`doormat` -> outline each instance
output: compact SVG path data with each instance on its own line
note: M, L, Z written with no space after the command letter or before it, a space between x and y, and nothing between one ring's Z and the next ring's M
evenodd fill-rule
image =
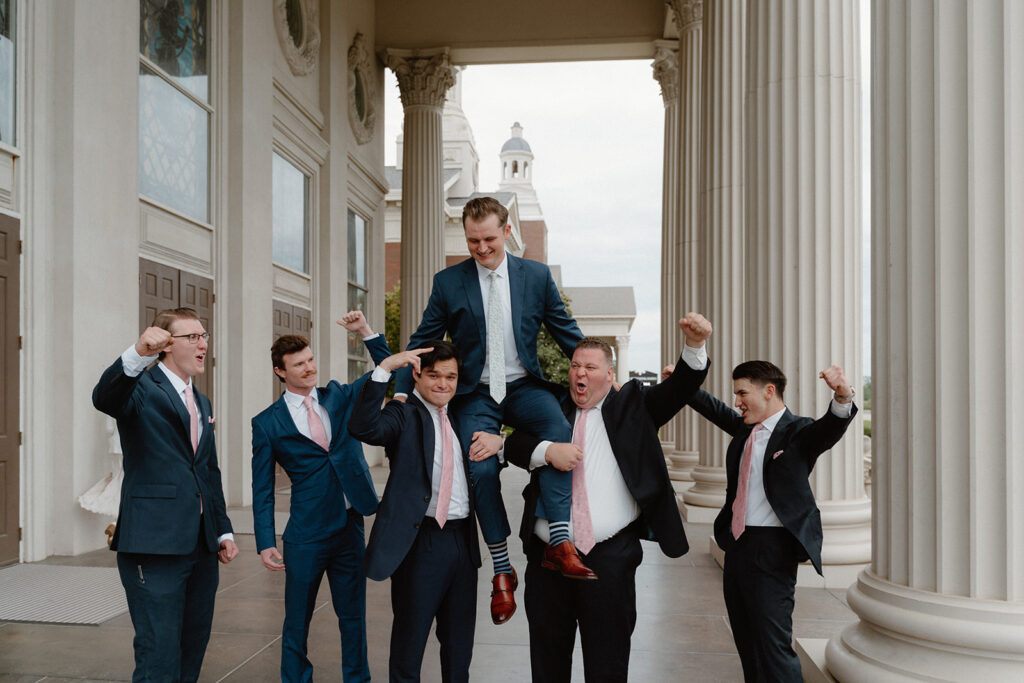
M127 611L128 607L117 569L33 564L18 564L0 571L0 621L98 625Z

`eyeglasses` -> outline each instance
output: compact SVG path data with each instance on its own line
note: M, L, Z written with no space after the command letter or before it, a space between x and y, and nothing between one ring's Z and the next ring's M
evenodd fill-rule
M189 344L197 344L200 338L207 342L210 338L210 333L206 332L200 334L196 333L188 334L176 335L172 335L172 338L181 338L186 339Z

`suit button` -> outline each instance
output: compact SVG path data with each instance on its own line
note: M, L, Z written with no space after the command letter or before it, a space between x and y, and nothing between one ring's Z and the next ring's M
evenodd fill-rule
M413 526L414 528L418 529L420 525L419 523L414 523Z
M430 496L424 496L424 501L429 503L430 499Z

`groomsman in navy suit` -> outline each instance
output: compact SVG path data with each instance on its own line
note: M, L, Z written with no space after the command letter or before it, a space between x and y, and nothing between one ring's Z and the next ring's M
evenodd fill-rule
M252 420L252 474L254 526L258 553L268 571L286 571L285 614L282 637L281 678L288 682L311 682L313 668L307 656L307 638L319 586L326 571L341 634L344 681L370 681L366 644L365 581L361 567L365 549L363 517L376 512L378 501L360 443L348 435L347 424L353 400L369 373L351 384L332 381L324 387L317 388L318 370L307 337L286 334L275 341L270 351L274 372L286 388L281 397ZM274 522L275 462L283 467L292 484L289 521L283 534L284 558L277 549ZM337 324L361 336L376 363L390 355L384 336L373 333L360 310L347 313Z
M570 358L577 342L583 337L575 321L568 314L547 265L514 256L505 252L505 242L511 231L506 207L492 197L477 197L465 203L462 220L471 258L435 274L431 294L416 332L410 337L407 349L425 347L429 341L450 335L462 359L463 367L451 406L459 425L458 437L470 460L470 478L482 534L493 559L491 615L494 624L506 623L516 609L514 593L519 581L508 559L507 543L510 527L501 494L499 475L501 465L488 445L504 423L553 442L569 442L572 431L556 399L565 389L544 379L536 347L541 324ZM545 466L538 474L541 494L536 513L551 523L552 534L545 561L567 578L593 579L597 576L583 564L569 538L568 526L572 488L571 473ZM395 397L400 399L412 389L411 372L406 368L397 373Z
M217 562L229 563L238 553L226 511L220 471L216 459L211 402L194 388L193 378L204 372L209 337L193 309L180 308L161 311L148 329L102 375L93 392L94 407L116 419L124 457L124 474L118 518L110 549L118 552L117 563L135 632L133 681L197 681L210 635L219 573Z

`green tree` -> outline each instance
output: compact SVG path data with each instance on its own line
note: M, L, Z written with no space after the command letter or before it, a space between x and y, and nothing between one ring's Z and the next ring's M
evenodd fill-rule
M393 353L397 353L401 349L400 328L400 281L394 288L385 294L385 337L389 347Z

